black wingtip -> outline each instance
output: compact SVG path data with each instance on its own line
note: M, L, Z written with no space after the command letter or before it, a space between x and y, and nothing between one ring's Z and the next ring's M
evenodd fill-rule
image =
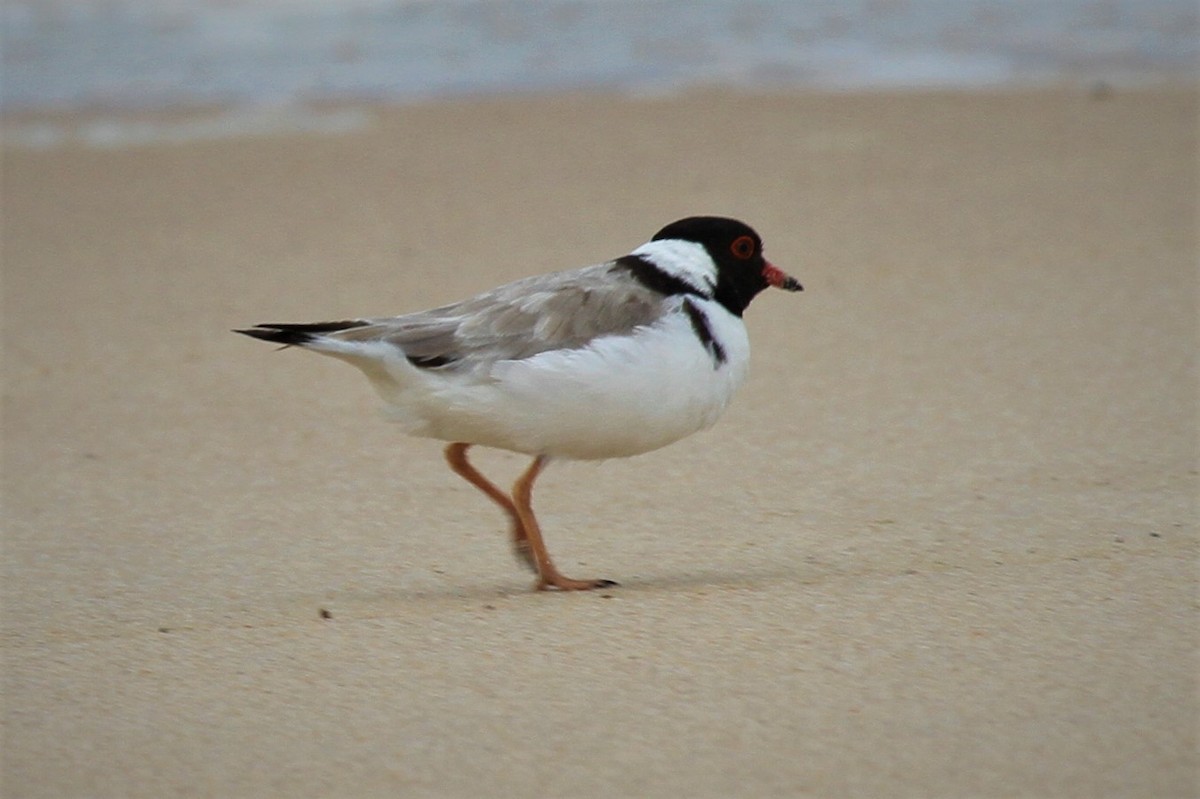
M293 345L302 345L313 340L315 336L311 333L293 330L260 326L255 328L243 329L235 329L231 331L258 339L288 346Z
M234 329L233 332L287 346L294 345L303 345L316 339L321 334L330 333L368 325L369 322L362 320L343 320L345 321L310 323L263 323L247 329Z

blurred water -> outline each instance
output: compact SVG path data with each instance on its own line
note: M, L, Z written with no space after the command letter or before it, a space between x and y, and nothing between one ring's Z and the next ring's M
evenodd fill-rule
M7 0L2 7L0 109L129 109L202 105L288 106L316 100L381 99L400 102L461 95L595 88L642 93L705 85L760 89L795 88L834 89L1011 86L1064 82L1120 84L1195 79L1200 31L1195 0L700 0L336 0Z

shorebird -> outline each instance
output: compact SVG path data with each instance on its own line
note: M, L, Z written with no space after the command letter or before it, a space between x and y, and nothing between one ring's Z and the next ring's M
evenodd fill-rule
M657 449L713 425L746 377L750 351L743 313L756 294L769 287L800 292L801 284L765 259L761 237L745 223L724 217L698 216L674 221L627 255L603 263L518 280L457 303L405 315L302 324L266 323L235 332L287 346L294 345L343 360L361 369L383 399L388 415L410 434L449 442L444 455L451 469L489 497L508 516L513 550L537 574L536 589L587 590L616 584L606 579L569 579L554 566L532 507L533 483L552 459L593 460L632 456ZM534 457L508 494L482 475L466 457L473 444L522 453Z

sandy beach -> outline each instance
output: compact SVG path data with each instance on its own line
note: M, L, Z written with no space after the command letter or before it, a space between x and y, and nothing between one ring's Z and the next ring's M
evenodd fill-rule
M616 797L1192 797L1198 795L1197 588L1197 91L1168 89L840 95L696 93L647 99L570 95L367 109L363 129L332 135L271 135L111 148L9 146L3 152L3 796L8 797L429 797L602 795ZM537 504L551 549L565 573L613 578L621 587L590 594L538 594L508 551L501 514L444 466L438 442L406 438L383 422L369 384L346 365L229 334L245 324L402 313L453 301L514 278L621 256L671 220L700 212L740 216L762 233L769 258L804 282L804 294L765 293L746 313L755 355L750 380L715 429L635 460L555 465L538 484ZM507 483L525 464L518 455L481 453L481 468Z

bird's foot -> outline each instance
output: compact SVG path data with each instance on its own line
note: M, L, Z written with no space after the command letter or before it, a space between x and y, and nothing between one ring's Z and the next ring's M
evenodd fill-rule
M541 591L553 590L562 591L583 591L614 587L620 585L614 581L605 579L590 579L580 580L567 578L557 574L550 577L542 577L535 583L535 589Z

